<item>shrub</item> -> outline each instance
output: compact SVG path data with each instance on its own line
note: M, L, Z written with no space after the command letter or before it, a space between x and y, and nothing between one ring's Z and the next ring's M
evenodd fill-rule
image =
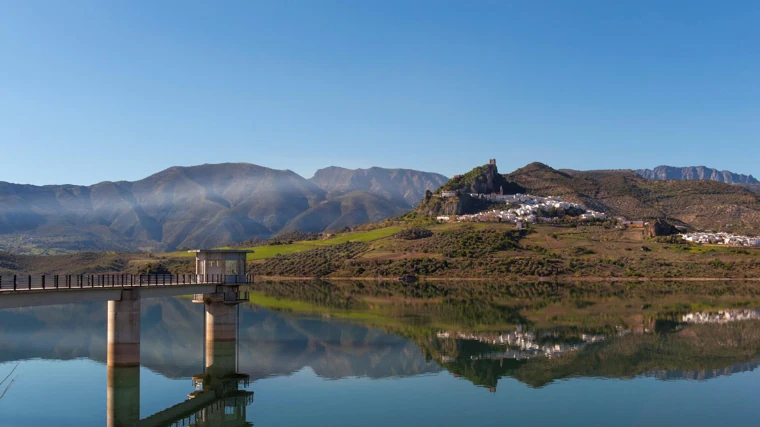
M425 228L421 227L412 227L403 230L393 236L398 239L407 240L415 240L427 238L433 236L433 232Z

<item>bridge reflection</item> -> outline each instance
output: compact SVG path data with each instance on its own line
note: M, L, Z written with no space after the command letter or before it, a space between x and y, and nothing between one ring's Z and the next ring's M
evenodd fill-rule
M140 418L140 297L138 289L126 289L122 291L121 300L108 301L107 392L107 426L112 427L157 426L251 426L246 420L246 410L253 400L253 393L244 389L249 380L249 375L238 373L238 333L239 303L244 301L229 297L237 294L237 286L219 286L216 293L195 295L193 302L205 305L205 371L192 377L193 390L185 401L143 419Z

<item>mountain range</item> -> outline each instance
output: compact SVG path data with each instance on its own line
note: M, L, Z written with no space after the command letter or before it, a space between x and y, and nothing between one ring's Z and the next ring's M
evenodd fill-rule
M658 167L652 170L575 171L554 169L536 162L509 174L499 174L494 162L449 180L441 174L405 169L347 169L334 166L318 170L311 179L306 179L289 170L277 170L246 163L207 164L189 167L172 167L138 181L102 182L91 186L63 185L34 186L0 182L0 249L17 253L47 254L88 250L145 251L168 251L187 248L223 246L257 238L266 239L281 233L295 231L319 232L339 229L399 216L413 209L425 198L423 214L448 213L477 209L479 204L426 197L426 193L453 189L462 192L526 192L539 195L557 195L607 213L635 218L671 218L698 229L716 229L760 233L760 207L757 196L745 190L760 192L760 182L751 176L701 167L689 168Z
M185 167L173 167L138 181L104 182L89 186L65 185L32 186L0 182L0 249L23 253L42 250L49 253L83 250L138 250L159 251L193 247L216 247L258 237L264 240L284 230L322 231L376 221L412 210L414 200L421 200L426 190L434 190L447 180L442 175L410 170L373 168L353 170L333 168L318 171L310 181L289 170L277 170L246 163L227 163Z
M641 169L635 170L635 173L647 179L658 180L708 180L721 182L729 184L760 184L760 182L751 175L739 174L724 170L723 171L703 166L681 167L663 166L659 166L653 169Z

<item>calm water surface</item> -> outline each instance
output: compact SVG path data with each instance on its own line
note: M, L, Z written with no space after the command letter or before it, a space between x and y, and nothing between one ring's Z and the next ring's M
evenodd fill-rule
M0 311L0 380L10 373L0 390L0 426L106 426L108 411L136 410L146 426L153 415L181 407L191 408L173 415L177 425L272 426L504 425L625 426L707 426L754 423L759 417L760 374L755 369L760 361L760 314L745 303L741 308L692 310L693 302L680 305L680 311L627 302L618 306L614 300L573 302L572 310L564 312L565 303L542 304L531 316L515 318L514 308L495 303L458 305L456 301L440 301L433 306L372 298L337 297L325 291L288 299L270 295L263 289L251 298L256 303L239 305L235 369L241 376L225 383L225 395L206 404L200 379L221 384L219 379L199 376L205 372L204 306L184 297L142 300L140 369L121 371L119 383L112 391L116 407L108 409L109 370L106 366L106 303L87 303ZM467 321L468 317L493 319L491 325Z

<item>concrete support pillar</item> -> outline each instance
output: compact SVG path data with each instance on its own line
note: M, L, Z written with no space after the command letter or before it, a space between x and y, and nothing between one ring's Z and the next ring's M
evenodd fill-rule
M205 348L207 373L213 377L220 377L235 374L237 369L237 328L238 314L237 305L231 305L218 301L206 302L206 320L205 331L206 339Z
M140 302L138 290L122 290L122 299L118 301L108 301L108 308L107 366L139 367L140 363Z
M136 426L140 419L140 303L138 290L124 290L120 301L108 301L108 310L107 367L108 371L107 386L107 427L117 427Z

